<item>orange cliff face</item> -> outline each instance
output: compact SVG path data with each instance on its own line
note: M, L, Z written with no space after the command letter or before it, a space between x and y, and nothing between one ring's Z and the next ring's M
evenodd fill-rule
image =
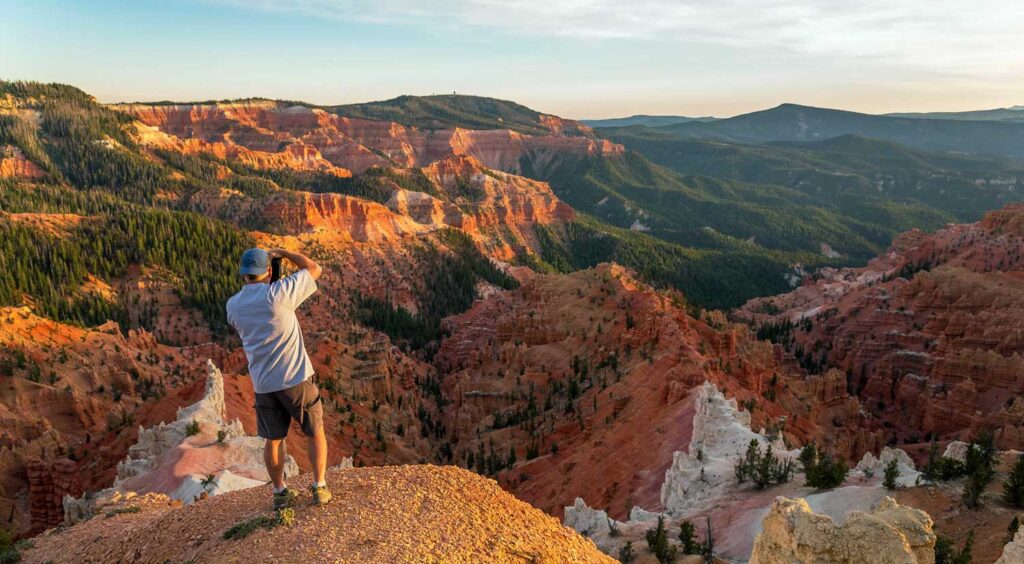
M146 126L184 142L192 141L187 150L219 152L228 156L232 150L241 155L256 152L262 155L275 155L294 145L313 150L332 166L359 174L375 165L395 165L403 167L420 167L453 155L471 155L489 168L512 172L520 171L520 159L528 153L543 160L572 156L622 154L623 146L579 134L587 131L586 126L551 116L544 116L554 135L530 136L507 130L472 130L460 129L424 130L391 122L342 117L323 110L299 106L287 106L273 100L219 104L191 105L116 105L111 107L129 114ZM150 131L148 137L155 144L159 136Z
M566 223L576 218L574 210L556 197L547 183L488 169L473 157L461 156L441 160L419 170L395 171L394 175L421 174L431 193L408 190L386 177L379 181L392 195L382 204L361 198L335 193L317 194L293 191L280 191L269 196L254 198L233 190L210 188L191 194L189 202L192 209L208 215L234 221L245 227L254 227L263 232L298 236L337 248L348 243L388 244L403 239L421 236L445 227L460 229L473 237L488 255L501 260L510 260L519 254L540 251L534 226Z
M503 464L514 449L518 464L499 473L499 484L556 516L578 496L622 518L634 504L653 510L660 506L660 488L675 451L686 449L691 436L694 411L692 391L707 379L753 408L754 425L777 430L795 445L811 439L849 456L880 446L880 434L861 416L859 403L846 395L841 376L806 377L781 366L770 343L753 341L744 326L727 324L719 313L702 321L689 317L673 295L659 293L636 281L631 273L613 264L567 275L535 275L518 290L490 295L464 314L448 319L451 336L444 341L434 363L443 376L442 389L447 405L442 413L456 463L476 468L494 456Z
M427 232L429 228L408 217L398 214L381 204L338 194L314 194L302 192L281 193L262 203L262 216L272 225L280 225L285 233L321 233L330 238L345 242L382 243Z
M138 137L144 146L187 153L204 153L256 167L320 171L342 176L362 173L375 166L390 169L395 177L376 175L374 180L390 197L383 205L346 195L285 192L257 199L229 190L204 189L190 196L192 209L264 231L293 235L314 234L325 243L381 243L424 234L446 226L469 232L488 255L503 261L540 249L533 226L569 222L576 216L573 210L554 195L549 185L503 171L519 171L521 158L528 154L538 165L559 159L621 153L623 147L593 138L586 126L551 116L541 116L553 135L531 136L508 130L424 130L389 122L341 117L323 110L265 101L220 104L190 105L118 105L113 107L136 118ZM396 182L413 173L424 177L431 186L430 193L409 190L413 184Z
M27 159L21 150L16 147L8 145L4 145L0 147L0 178L11 178L25 180L37 180L45 177L45 171L40 168L37 164Z
M1024 379L1024 228L1024 205L1017 204L987 214L983 220L975 224L951 225L931 235L914 230L897 238L889 252L863 268L827 270L822 277L786 295L750 300L737 315L760 324L787 321L811 326L809 331L798 328L792 332L793 346L848 374L850 388L874 414L886 422L888 438L901 442L925 441L932 432L945 439L966 438L984 428L994 429L1001 448L1024 448Z

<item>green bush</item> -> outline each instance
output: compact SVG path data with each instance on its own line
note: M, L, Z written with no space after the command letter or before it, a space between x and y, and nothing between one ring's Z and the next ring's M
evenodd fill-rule
M32 548L33 544L30 540L26 539L15 541L14 533L6 528L0 527L0 564L12 564L20 561L22 557L21 551L27 549Z
M271 529L278 526L285 526L289 527L294 524L296 516L294 509L290 508L279 509L274 515L263 515L244 521L233 526L223 533L223 539L228 540L245 538L260 528Z
M962 549L957 551L951 539L941 535L937 535L934 551L935 557L935 564L971 564L972 560L972 552L974 537L973 528L969 533Z
M187 423L185 428L186 436L193 436L198 434L201 430L201 424L194 419Z
M749 444L745 456L736 463L735 468L736 477L742 484L748 477L752 480L758 489L763 489L773 484L781 484L789 481L793 471L792 463L789 459L781 460L773 454L771 445L767 446L763 455L759 450L759 444L756 439L752 439Z
M805 471L806 485L820 489L826 489L833 488L843 483L849 469L845 461L840 459L836 460L828 453L821 453L813 442L803 448L799 457Z
M886 489L892 490L897 488L896 479L900 476L897 460L893 459L885 466L883 484Z

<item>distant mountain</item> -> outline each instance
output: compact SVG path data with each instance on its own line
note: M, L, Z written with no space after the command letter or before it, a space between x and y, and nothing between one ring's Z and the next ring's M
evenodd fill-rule
M718 119L710 116L700 117L692 117L665 115L658 116L646 115L635 115L627 117L619 118L597 119L589 119L579 120L583 123L591 127L624 127L638 125L650 127L655 127L695 121L702 122L707 122L714 121Z
M414 96L407 95L383 101L334 106L325 109L342 116L387 121L429 129L445 129L455 127L470 129L509 129L522 133L534 135L564 134L569 135L589 135L589 129L578 122L544 114L514 102L486 97L453 94L449 95Z
M1024 123L1001 121L971 121L944 119L893 117L788 104L784 104L775 108L711 122L687 122L658 127L660 131L686 138L716 139L744 143L764 143L774 141L817 141L848 134L854 134L897 142L919 149L1024 158Z
M1009 108L1003 108L987 110L968 111L958 112L897 113L883 114L892 117L918 118L974 121L1001 121L1024 122L1024 106L1014 106Z
M838 207L850 213L866 200L883 199L907 203L912 201L950 213L962 221L978 219L983 212L1006 204L1019 198L1018 186L1024 185L1024 166L1010 159L973 156L923 151L892 142L855 135L844 135L820 141L796 142L791 141L752 145L700 139L679 138L657 129L630 127L598 130L598 134L642 154L653 162L685 174L696 174L759 184L785 186L808 194L820 205Z

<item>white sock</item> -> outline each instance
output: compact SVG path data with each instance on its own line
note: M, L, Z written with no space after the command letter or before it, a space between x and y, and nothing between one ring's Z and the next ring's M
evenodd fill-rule
M274 494L278 494L282 492L286 489L287 489L287 485L283 483L281 488L279 490L276 486L273 489Z
M326 488L327 486L326 481L321 481L314 484L316 488Z

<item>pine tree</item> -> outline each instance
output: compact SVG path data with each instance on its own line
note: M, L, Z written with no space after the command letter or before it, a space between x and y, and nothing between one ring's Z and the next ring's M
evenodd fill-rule
M645 537L650 550L655 556L659 562L665 563L674 561L676 554L676 547L669 544L667 533L663 517L659 515L656 529L647 530Z
M1024 455L1022 454L1014 464L1003 485L1003 498L1006 503L1012 506L1020 508L1024 508Z
M680 532L679 537L681 544L683 554L700 554L701 544L696 540L695 531L695 527L689 520L685 520L680 523Z

